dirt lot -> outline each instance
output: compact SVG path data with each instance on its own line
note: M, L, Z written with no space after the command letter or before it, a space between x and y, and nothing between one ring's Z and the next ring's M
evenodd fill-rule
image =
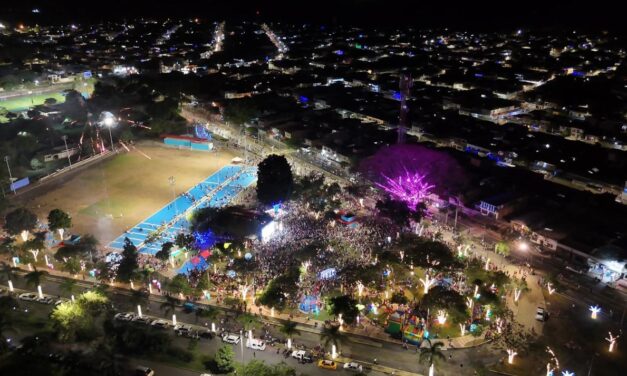
M176 149L153 145L138 145L139 150L151 158L149 159L136 151L126 152L76 172L71 172L58 179L17 198L16 204L25 206L37 214L40 220L44 220L51 209L59 208L70 213L73 219L72 233L91 233L97 237L102 245L107 244L124 231L152 214L172 200L173 194L168 178L174 175L176 195L187 190L231 161L234 156L227 152L211 153Z

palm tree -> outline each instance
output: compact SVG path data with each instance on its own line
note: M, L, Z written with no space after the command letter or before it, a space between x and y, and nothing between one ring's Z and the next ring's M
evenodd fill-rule
M10 280L15 280L16 275L17 276L14 272L17 268L12 267L11 265L5 262L1 262L2 267L2 271L1 272L4 276L7 281Z
M76 290L77 289L77 285L76 280L68 278L67 278L63 280L59 286L59 289L64 292L68 295L72 296Z
M258 328L261 324L258 317L254 315L252 315L248 313L244 313L239 315L236 319L243 326L243 330L247 331L256 328Z
M345 334L340 331L340 325L328 325L324 326L320 334L320 336L325 348L331 345L335 345L339 350L340 344L345 342L346 338Z
M145 291L139 290L131 290L130 300L132 307L135 307L139 305L143 305L149 300L149 296Z
M30 286L36 287L41 285L42 278L48 273L44 271L40 271L35 268L34 271L27 273L24 277L25 280L27 285Z
M280 332L284 334L287 338L291 339L295 336L301 334L300 330L297 329L297 323L290 320L289 320L285 322L284 322L279 329Z
M430 347L424 347L420 349L419 363L427 362L429 365L429 376L434 376L434 363L439 360L446 360L445 356L442 352L441 348L445 345L443 342L432 343L430 339L426 339L426 340Z
M174 313L175 311L176 306L181 302L177 299L170 296L166 296L166 301L161 304L160 309L165 312L164 313L167 317L170 313Z
M210 321L212 321L216 319L219 314L219 310L215 308L210 306L207 306L200 309L196 309L195 312L195 319L197 324L199 318L204 318Z

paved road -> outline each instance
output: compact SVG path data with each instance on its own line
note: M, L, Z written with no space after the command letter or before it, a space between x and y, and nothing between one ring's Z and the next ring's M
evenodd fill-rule
M427 372L424 365L418 364L418 355L415 349L403 350L399 345L354 337L348 337L347 342L341 346L342 355L362 363L367 369L375 357L378 362L381 366L417 373ZM453 350L446 350L448 361L441 366L460 375L471 374L468 365L478 361L477 359L488 362L498 359L500 355L493 355L487 346L477 348ZM113 303L118 311L136 311L136 307L132 306L128 297L129 291L112 289L110 295ZM311 329L301 328L301 335L294 339L294 345L305 345L308 349L320 344L320 336ZM161 303L158 296L153 296L150 301L142 306L143 314L170 319L172 317L165 317L159 308ZM56 296L66 296L59 288L60 278L48 276L42 286L44 293ZM177 321L202 326L204 322L198 322L195 315L186 313L179 309L176 311ZM262 353L257 352L257 356L270 363L276 363L284 360L283 356L279 356L274 352L267 350ZM300 365L294 360L288 358L288 363L300 370L301 368L308 374L317 374L310 371L318 368L311 365ZM217 348L218 341L214 340L202 347L207 353L213 353ZM232 313L224 326L230 329L236 328ZM90 283L79 281L77 294L83 289L92 288ZM270 333L276 337L282 337L274 327L268 326ZM15 288L26 288L22 279L14 282ZM249 360L252 354L249 350L245 350L245 360ZM260 329L253 333L257 337L264 333ZM242 354L236 349L239 360ZM220 323L216 323L219 328Z

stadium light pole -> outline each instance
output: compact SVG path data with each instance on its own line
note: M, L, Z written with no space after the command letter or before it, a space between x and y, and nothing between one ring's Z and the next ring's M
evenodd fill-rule
M69 169L72 169L72 165L70 156L67 143L67 136L65 135L63 135L62 138L64 142L66 151L66 154L68 159L69 165Z
M175 178L174 176L170 176L168 179L170 186L172 187L173 201L175 208L176 215L178 215L178 207L176 202L175 183Z
M112 149L112 151L116 151L115 147L113 143L112 137L112 133L111 128L113 127L114 123L114 119L111 117L106 117L103 122L104 124L108 129L110 137L110 141Z
M12 193L16 194L16 192L12 184L13 183L13 179L9 163L9 156L5 156L4 159L6 163L9 175L9 177L10 189L14 192Z

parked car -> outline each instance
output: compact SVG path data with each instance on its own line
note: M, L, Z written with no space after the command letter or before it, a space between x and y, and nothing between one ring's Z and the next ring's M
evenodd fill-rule
M23 293L18 296L18 297L20 300L29 301L36 301L38 297L39 296L35 293Z
M331 370L335 370L337 369L337 365L334 361L321 359L318 363L318 367Z
M350 363L345 363L343 367L346 371L347 370L355 372L362 372L363 370L363 366L355 362L348 362Z
M169 327L170 325L170 323L166 320L160 319L156 319L158 320L154 320L151 324L152 327L160 329L165 329Z
M61 298L57 300L54 303L55 306L57 306L63 303L70 301L69 299L65 298Z
M214 334L209 330L205 330L207 331L203 331L199 332L199 336L202 338L211 340L212 338L213 340Z
M36 300L37 302L50 305L51 303L52 305L55 301L55 299L49 296L44 296L40 298L38 297Z
M535 319L536 317L536 320L543 322L547 320L548 318L548 313L545 309L541 307L537 307L536 314Z
M154 376L155 374L154 370L150 369L149 367L143 366L137 366L135 370L135 374L138 376Z
M136 316L132 313L118 313L114 315L114 319L120 321L130 321Z
M138 316L135 317L130 320L135 323L147 325L150 325L152 322L154 320L144 316L141 316L143 317Z
M266 347L266 342L260 339L251 338L246 341L246 347L255 350L264 351Z
M236 334L226 334L222 336L222 341L228 343L234 344L238 344L240 341L240 336Z

